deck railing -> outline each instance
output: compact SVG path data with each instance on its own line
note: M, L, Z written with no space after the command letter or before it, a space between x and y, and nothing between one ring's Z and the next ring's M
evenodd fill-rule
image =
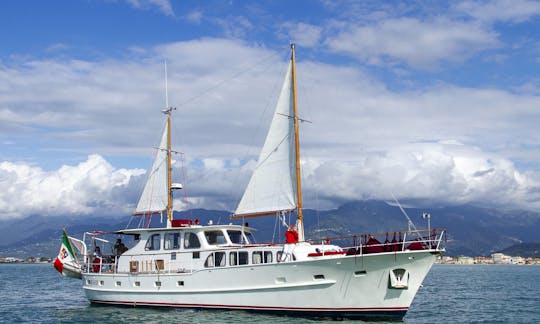
M388 252L394 252L410 250L434 250L441 251L444 249L446 241L446 230L439 228L432 229L403 231L399 232L386 232L334 237L328 238L308 240L312 244L335 244L340 246L349 254L366 254Z
M366 255L375 253L394 252L418 250L431 250L435 252L443 252L446 241L446 230L438 228L427 230L416 230L397 232L374 233L345 236L330 237L308 240L309 244L336 245L340 246L346 255ZM200 250L171 250L144 255L144 261L137 255L130 255L129 250L122 256L129 258L130 270L123 269L123 273L131 272L140 273L164 273L179 272L190 273L194 267L193 260L188 264L183 264L184 268L178 269L178 262L169 261L173 252L177 259L180 255L201 252ZM89 273L118 273L118 255L105 255L98 257L91 255L86 255L83 271ZM283 243L260 243L256 244L217 247L209 252L236 251L240 248L250 248L257 249L283 246Z

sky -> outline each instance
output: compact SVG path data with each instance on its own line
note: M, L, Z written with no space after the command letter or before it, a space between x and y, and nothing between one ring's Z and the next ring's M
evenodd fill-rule
M540 1L522 0L468 1L247 1L103 0L50 1L3 1L0 5L0 199L0 219L14 219L33 215L118 216L132 213L142 188L164 125L163 108L168 104L178 109L173 113L173 147L181 153L174 156L175 181L183 183L186 190L175 196L175 209L196 208L235 210L256 162L288 64L290 41L296 44L300 117L311 122L301 124L302 166L304 208L329 209L350 201L368 199L399 200L410 205L430 207L469 204L492 208L540 211ZM167 65L167 92L165 88L165 61Z

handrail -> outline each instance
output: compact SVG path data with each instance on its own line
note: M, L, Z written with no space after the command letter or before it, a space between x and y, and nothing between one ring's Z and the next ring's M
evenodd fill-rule
M429 230L412 230L396 232L387 232L331 237L320 239L314 239L306 241L315 244L330 245L333 240L343 244L336 244L348 255L361 255L388 252L394 252L410 250L432 250L439 253L444 250L444 243L446 243L446 230L439 228L433 228ZM175 262L164 259L173 253L177 255L188 254L195 252L205 252L236 251L240 250L283 247L284 243L259 243L255 244L220 246L213 249L189 249L158 251L154 253L147 253L143 255L126 252L121 257L128 257L130 261L151 261L136 272L145 272L170 273L174 272ZM119 256L113 254L100 256L99 263L94 263L95 257L91 254L86 254L83 271L89 273L98 273L109 272L118 273L118 266ZM181 268L187 272L193 272L195 260L191 259L190 269ZM165 262L162 267L157 265L156 260L161 260ZM413 233L420 234L417 238L411 235ZM139 255L146 260L138 259ZM390 235L394 236L390 242ZM127 272L123 269L122 273Z

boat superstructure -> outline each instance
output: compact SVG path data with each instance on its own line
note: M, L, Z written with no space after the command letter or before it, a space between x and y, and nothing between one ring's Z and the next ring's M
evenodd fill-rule
M220 309L237 309L314 317L373 319L402 319L436 258L444 251L445 231L441 229L415 230L386 233L376 233L334 238L305 239L303 222L300 162L299 122L296 93L295 47L291 45L291 59L270 128L253 174L232 218L240 220L240 224L201 224L196 220L173 220L172 207L172 193L182 186L171 182L171 113L175 108L164 109L167 121L158 150L135 214L144 217L159 214L167 214L167 226L160 228L148 227L121 230L107 235L128 238L130 247L127 251L118 247L101 249L93 248L111 241L101 237L104 233L87 233L86 240L91 246L89 252L82 253L82 259L79 263L85 294L92 303L138 306L159 306ZM296 221L291 230L297 229L297 241L284 243L257 243L254 238L255 229L247 225L245 218L271 215L282 218L285 213L295 213Z

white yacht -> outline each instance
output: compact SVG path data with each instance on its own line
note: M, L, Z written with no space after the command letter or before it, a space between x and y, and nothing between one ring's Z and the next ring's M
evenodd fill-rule
M402 319L435 260L444 251L445 231L441 229L411 230L400 232L364 234L338 239L346 244L334 244L339 240L330 238L309 239L304 236L300 171L300 149L298 133L299 118L297 112L296 91L295 49L291 44L291 59L270 128L256 167L243 196L232 218L239 224L214 224L202 225L196 220L172 219L172 192L182 186L171 182L171 108L166 109L167 122L156 157L134 215L144 217L162 213L167 215L167 226L160 228L143 228L119 230L111 235L133 238L132 248L109 255L99 253L91 254L96 245L104 244L107 240L100 238L104 233L87 233L81 241L64 235L63 246L54 266L63 274L81 278L84 291L91 303L138 306L158 306L203 309L232 309L311 317L366 319ZM248 226L245 221L248 217L265 216L281 217L289 212L296 216L297 241L277 244L256 243L253 237L255 229ZM71 245L76 246L81 255L77 257Z

